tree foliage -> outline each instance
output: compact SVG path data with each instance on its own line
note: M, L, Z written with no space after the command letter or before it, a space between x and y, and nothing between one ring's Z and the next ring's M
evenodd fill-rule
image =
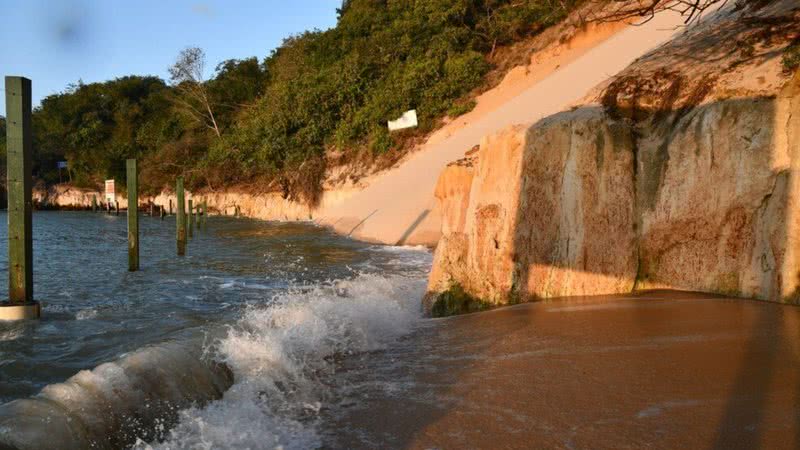
M397 150L398 138L386 131L386 122L408 109L417 109L421 132L432 129L445 114L466 110L464 96L482 83L496 48L519 40L561 20L580 0L345 0L338 12L338 24L333 29L308 31L289 38L261 62L256 58L220 62L210 79L204 76L205 55L198 47L183 50L169 70L170 84L153 77L130 76L106 82L70 86L66 91L47 97L34 113L36 174L47 182L57 181L56 161L67 158L74 183L96 187L105 177L123 177L125 157L141 158L143 188L154 192L172 184L176 175L185 175L190 188L215 188L255 182L282 191L286 196L313 202L325 169L325 152L334 149L346 154L368 151L375 155Z

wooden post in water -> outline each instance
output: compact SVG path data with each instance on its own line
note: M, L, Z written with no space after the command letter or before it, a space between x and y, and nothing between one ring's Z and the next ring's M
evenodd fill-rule
M96 194L93 194L92 199L92 211L95 212L96 212L98 208L97 197L96 199Z
M206 229L207 225L207 201L205 198L202 203L202 226L204 230Z
M181 256L185 255L186 241L186 229L185 204L183 181L183 177L178 177L176 184L177 207L176 218L176 230L177 250L177 254Z
M139 232L138 209L138 182L137 163L136 159L127 159L127 179L128 201L128 210L127 214L128 222L128 271L137 271L139 267Z
M9 277L8 302L0 305L0 319L11 320L39 318L40 312L39 304L33 300L33 290L32 215L32 156L31 81L23 77L5 77L6 114L8 218L8 263Z
M148 203L150 203L150 217L154 217L155 216L154 209L154 201L153 203L152 200Z
M160 215L160 219L163 220L165 216L165 211L163 205L159 205Z
M197 227L198 232L200 231L201 225L201 218L200 214L201 208L201 203L198 203L195 207L195 223Z
M115 201L115 213L118 217L119 213L119 201Z
M169 199L169 210L168 214L171 215L173 214L173 204L172 199Z
M193 207L193 200L189 198L188 203L188 237L191 238L193 237L194 220Z

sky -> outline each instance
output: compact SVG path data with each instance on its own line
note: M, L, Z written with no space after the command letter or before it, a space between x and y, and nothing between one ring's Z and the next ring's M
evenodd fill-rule
M341 5L341 0L159 0L0 0L2 23L0 27L0 75L20 75L31 79L34 108L45 96L66 90L68 85L81 80L86 83L108 80L126 75L155 75L167 80L167 69L181 49L192 46L200 47L206 51L206 76L210 76L218 63L228 59L256 56L261 60L280 44L285 37L307 30L332 28L336 21L336 8ZM5 115L5 93L0 91L0 115Z

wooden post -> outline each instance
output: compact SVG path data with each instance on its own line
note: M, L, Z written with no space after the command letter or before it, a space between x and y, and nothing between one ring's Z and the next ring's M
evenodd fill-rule
M163 205L159 205L160 215L160 219L163 220L164 220L165 215L165 211Z
M127 159L127 179L128 201L128 210L127 214L128 222L128 257L129 271L137 271L139 267L139 242L138 199L138 184L137 161L134 159Z
M118 217L119 213L119 201L115 201L115 213Z
M111 202L109 201L106 202L106 206L107 214L109 214L110 216L112 209Z
M172 199L169 199L169 210L168 214L171 215L173 214L173 204Z
M202 225L204 230L206 229L207 225L207 201L205 198L202 203Z
M188 237L191 238L193 237L194 220L193 207L193 200L189 198L188 203Z
M198 232L199 231L201 227L201 220L200 215L201 207L201 203L198 203L195 207L195 223L197 227Z
M185 204L183 181L183 177L178 177L176 184L177 207L176 226L177 254L181 256L185 255L186 241L186 229Z
M13 306L32 305L24 317L8 317L11 318L35 318L39 316L39 307L33 300L32 207L32 156L31 81L23 77L5 77L6 103L7 175L8 209L8 234L9 304Z
M154 217L155 216L154 211L154 206L155 206L153 202L151 200L150 203L150 217Z
M97 197L96 199L96 194L93 194L92 199L92 211L95 212L96 212L98 208Z

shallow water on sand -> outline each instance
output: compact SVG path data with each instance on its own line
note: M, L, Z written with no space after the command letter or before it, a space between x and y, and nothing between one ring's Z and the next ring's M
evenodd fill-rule
M33 395L49 384L62 382L78 372L118 358L144 346L182 340L205 340L205 346L217 357L232 363L237 382L245 378L246 362L236 361L235 354L255 362L259 353L270 352L289 362L298 355L282 352L278 337L269 342L262 335L280 327L274 317L264 318L271 305L281 304L284 312L293 304L315 302L319 311L357 295L352 301L380 304L387 295L409 296L392 300L409 303L404 313L416 318L419 297L431 256L426 250L374 246L347 239L310 224L296 223L282 224L211 216L205 230L196 230L184 257L176 257L174 216L164 220L141 216L141 271L132 273L127 272L126 216L84 212L35 212L33 216L34 248L34 297L43 304L42 320L22 323L0 323L0 400L4 401ZM333 324L342 330L323 330L310 318L297 317L292 327L297 339L307 339L307 333L316 332L314 347L303 350L309 353L319 351L320 359L341 348L318 348L335 337L347 345L354 339L344 320ZM7 274L7 221L4 212L0 217L0 269ZM7 298L7 283L0 283L0 297ZM380 317L363 319L380 323ZM296 360L292 363L301 367L304 361Z

